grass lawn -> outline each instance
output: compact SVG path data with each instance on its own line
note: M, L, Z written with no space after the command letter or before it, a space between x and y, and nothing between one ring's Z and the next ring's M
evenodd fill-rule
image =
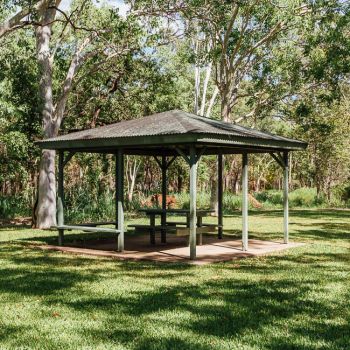
M113 260L82 257L54 252L36 250L28 247L28 242L39 241L53 242L57 234L22 228L8 229L0 227L0 349L179 349L183 350L192 349L350 349L350 210L295 210L290 213L290 240L305 241L307 245L269 256L202 266L193 266L182 264L161 264L141 262L122 262ZM282 237L282 213L278 211L251 212L249 221L251 237L273 239ZM239 214L225 218L224 225L239 232L241 221Z

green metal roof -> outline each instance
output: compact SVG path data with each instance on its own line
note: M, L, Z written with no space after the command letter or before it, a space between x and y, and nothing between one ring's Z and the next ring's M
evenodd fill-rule
M92 129L71 133L37 142L42 149L61 149L73 151L94 152L112 152L118 148L124 148L127 154L153 154L164 153L171 154L175 152L175 147L180 147L187 144L194 144L207 149L206 154L215 154L220 150L226 153L239 153L244 151L255 152L264 152L278 150L298 150L307 148L307 143L297 140L291 139L235 124L228 123L204 117L178 110L172 110L136 119L124 121Z

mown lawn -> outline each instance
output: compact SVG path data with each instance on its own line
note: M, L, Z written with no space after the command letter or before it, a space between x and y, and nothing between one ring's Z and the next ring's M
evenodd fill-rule
M304 241L307 245L273 255L204 266L194 266L182 264L160 264L141 262L124 262L75 256L52 252L45 252L28 247L28 242L43 241L52 243L56 234L23 228L10 229L0 228L0 349L200 349L350 349L350 211L336 210L296 210L291 212L291 240ZM251 236L268 239L281 238L282 217L280 211L251 212L250 219ZM240 216L225 217L225 226L239 232Z

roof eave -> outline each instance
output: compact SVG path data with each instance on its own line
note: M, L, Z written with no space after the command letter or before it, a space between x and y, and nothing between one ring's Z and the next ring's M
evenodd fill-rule
M37 142L38 146L42 149L67 150L73 150L78 149L81 151L92 149L120 148L141 147L168 147L172 145L180 146L184 144L199 143L208 145L212 144L216 146L221 144L226 147L233 146L231 147L243 146L241 147L271 148L291 150L301 150L306 149L307 143L291 140L276 140L238 136L232 135L232 136L216 134L190 133L192 134L171 134L144 136L128 137L91 139L73 140L60 140L50 141L50 139Z
M219 144L227 146L231 145L235 147L240 146L244 146L268 148L284 149L289 151L300 150L304 150L307 148L308 144L305 142L294 140L280 140L264 139L245 137L235 136L227 137L223 138L216 134L215 137L211 136L211 137L198 138L197 142L212 144Z

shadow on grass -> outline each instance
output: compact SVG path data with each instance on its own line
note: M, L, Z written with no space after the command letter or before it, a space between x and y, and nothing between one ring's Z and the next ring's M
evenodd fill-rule
M14 293L18 293L22 295L33 295L37 296L50 294L74 286L76 283L97 280L98 276L93 274L81 272L67 271L61 268L71 265L75 267L80 266L89 265L89 259L73 259L61 255L45 254L34 254L28 248L28 251L19 250L19 245L9 247L1 246L1 253L0 257L5 257L14 264L17 268L7 268L0 265L0 292Z
M28 249L25 253L14 244L2 247L0 254L17 267L0 267L0 293L10 293L25 296L50 296L48 303L67 306L77 315L87 315L98 312L103 314L103 325L99 328L85 325L81 335L88 334L97 345L105 339L121 343L132 349L193 349L206 350L214 348L201 342L200 337L204 336L223 341L230 339L239 339L250 333L261 334L267 327L278 328L284 323L288 323L290 337L286 338L279 335L265 339L265 348L274 349L316 349L319 341L338 345L330 348L346 349L347 326L342 323L335 323L328 327L321 321L334 317L335 309L346 305L334 305L326 298L309 297L316 289L321 289L327 277L338 283L345 283L345 277L331 275L338 262L349 266L349 256L343 249L340 253L326 252L319 253L301 252L297 254L281 255L264 258L263 262L242 262L236 267L237 262L210 266L211 275L200 279L202 268L188 265L170 265L141 262L118 262L102 259L98 261L53 253L32 252ZM104 279L115 282L107 291L91 291L85 286ZM290 271L292 264L309 276L295 279ZM295 346L296 336L309 338L309 345ZM119 292L118 280L130 283L130 291ZM148 327L157 328L162 335L156 338L150 337L147 331ZM142 318L145 322L141 330L133 325L132 321ZM326 263L319 275L314 273L319 263ZM303 327L294 320L311 319ZM169 319L165 316L173 313L179 316ZM171 328L171 333L164 332L163 327ZM8 332L18 333L15 328ZM77 285L80 290L77 297ZM186 281L182 278L191 278Z
M321 224L319 229L313 229L311 224L309 229L297 230L293 230L293 236L296 237L303 239L314 240L325 240L334 241L341 240L339 241L349 240L350 238L350 232L341 232L334 230L326 229L322 228ZM309 227L308 225L305 227Z
M345 331L348 327L343 324L335 324L325 331L325 324L318 320L325 320L334 314L334 306L325 299L309 298L308 296L314 289L315 283L322 284L320 280L313 278L302 281L298 281L285 277L277 280L261 279L250 281L242 279L222 278L201 284L187 284L179 283L174 286L162 286L151 290L134 292L132 296L124 296L119 294L115 297L90 298L67 303L68 306L80 312L92 312L98 308L110 313L107 323L117 323L119 317L148 317L157 313L191 313L190 320L184 321L168 320L166 326L184 329L195 337L203 335L225 340L233 338L238 339L248 332L253 332L257 334L266 327L279 327L280 323L306 318L315 319L310 326L311 330L311 337L315 337L313 345L295 346L295 338L291 337L287 340L285 338L276 336L267 348L277 349L279 344L286 348L315 349L318 342L323 340L326 342L339 343L340 347L346 345ZM182 347L174 347L174 343L158 341L142 338L134 348L139 349L170 349ZM197 347L189 342L183 340L179 344L184 348L208 349L206 347ZM297 335L302 329L298 324L290 326L290 334ZM280 270L269 264L265 269L265 274L273 274ZM303 336L310 337L308 324L303 329ZM253 266L247 266L240 269L246 272L252 272ZM275 263L287 261L284 257L275 257ZM153 327L162 327L162 321L155 321ZM109 336L120 336L118 329ZM327 256L327 260L332 261L333 255ZM298 258L288 258L297 262ZM285 273L289 266L284 266ZM256 271L260 276L262 271Z
M349 342L349 325L348 302L350 295L330 298L332 291L324 288L331 282L340 285L346 285L350 262L350 253L348 249L333 251L334 246L318 251L301 248L296 252L245 261L220 264L202 268L183 264L159 264L148 262L122 262L99 258L97 262L89 258L66 256L58 253L33 251L19 244L1 244L0 258L9 261L11 265L0 265L0 293L7 293L11 296L49 296L49 300L43 302L55 305L63 305L79 316L98 312L103 315L102 327L97 328L85 323L81 336L89 336L92 342L100 345L104 338L132 349L192 349L207 350L215 347L202 342L201 336L210 337L219 342L239 341L249 334L254 334L246 346L253 346L258 341L258 348L273 349L347 349ZM322 221L316 224L299 224L293 235L314 240L330 240L334 242L349 239L347 223ZM292 213L292 217L325 219L323 215L344 219L349 218L349 212L298 210ZM23 238L22 242L40 241L56 245L57 236L43 236ZM66 242L95 238L102 235L66 234ZM20 332L16 327L4 326L0 331L0 337L17 336ZM108 290L90 291L87 285L100 281L104 282ZM283 216L281 211L259 212L250 214L270 217ZM147 331L152 328L159 330L159 337L150 336ZM118 282L130 284L130 290L120 289ZM210 270L209 277L200 276L205 269ZM144 322L141 327L133 324L140 319ZM234 229L231 233L240 239L240 234ZM172 314L176 314L174 318L167 318Z
M290 217L302 218L319 219L329 218L344 219L350 219L350 210L344 209L345 210L339 209L291 209L289 211ZM249 216L275 217L283 217L283 210L252 210L249 212Z

